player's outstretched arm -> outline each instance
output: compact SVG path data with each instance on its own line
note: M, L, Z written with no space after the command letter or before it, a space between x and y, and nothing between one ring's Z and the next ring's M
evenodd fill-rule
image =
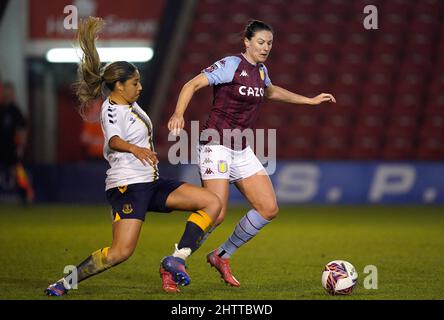
M289 91L276 85L271 85L265 90L265 94L268 99L273 101L297 104L317 105L323 102L328 102L337 103L333 95L328 93L322 93L313 98L309 98Z
M178 98L175 111L171 117L168 123L168 129L177 135L184 126L184 120L183 116L195 92L199 90L204 87L209 85L209 82L206 76L202 73L201 73L188 82L183 86Z

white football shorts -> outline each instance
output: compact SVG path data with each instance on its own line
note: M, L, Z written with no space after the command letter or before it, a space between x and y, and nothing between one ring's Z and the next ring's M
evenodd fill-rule
M226 179L233 183L237 181L251 176L262 170L265 170L262 164L249 146L242 150L233 150L222 145L199 145L199 167L200 175L202 180L221 179Z

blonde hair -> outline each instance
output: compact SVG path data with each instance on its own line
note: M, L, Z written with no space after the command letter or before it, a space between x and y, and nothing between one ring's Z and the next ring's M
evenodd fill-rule
M77 42L84 54L78 66L78 79L74 85L80 103L79 112L82 117L85 117L90 102L102 96L102 90L104 85L108 90L113 91L117 81L123 83L132 77L137 69L133 64L126 61L118 61L110 63L102 68L100 58L96 46L98 34L102 29L104 25L104 21L100 18L96 17L88 17L87 19L80 22L76 37Z

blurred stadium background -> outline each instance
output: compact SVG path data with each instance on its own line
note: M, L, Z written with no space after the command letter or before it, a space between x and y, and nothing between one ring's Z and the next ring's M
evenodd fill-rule
M337 97L338 104L315 108L269 103L263 105L257 127L277 129L278 168L274 176L276 187L291 202L351 202L358 203L371 201L371 189L381 164L403 163L402 167L390 166L378 181L389 190L381 191L380 201L444 203L442 179L434 180L443 173L441 164L444 159L444 3L438 0L415 1L277 0L255 2L246 0L156 1L147 2L132 0L124 7L99 0L53 1L44 2L19 0L1 2L1 39L4 44L0 57L2 82L11 82L16 86L18 104L29 121L29 137L24 159L36 190L36 202L92 202L103 201L104 162L101 158L101 134L93 114L90 122L83 122L76 112L76 102L71 86L76 76L76 63L55 63L48 61L47 52L53 48L71 48L74 31L65 29L62 24L68 14L63 12L65 5L75 4L81 16L98 15L108 22L98 45L104 47L151 47L155 55L147 62L136 62L142 73L144 91L139 103L147 110L155 125L155 141L165 174L197 179L195 173L181 166L170 167L167 160L168 148L174 143L168 141L167 121L173 110L181 86L200 71L222 57L242 51L241 32L249 18L261 19L272 25L276 31L273 49L267 65L274 83L304 95L312 96L321 92L331 92ZM212 89L198 91L186 113L187 124L192 120L205 121L210 107ZM366 4L375 5L378 10L378 30L366 30L363 26ZM303 194L297 181L310 181L316 190ZM3 182L1 200L11 201L13 195L7 196L8 182ZM304 161L308 167L283 166L285 162ZM348 170L355 170L363 179L354 179ZM286 170L297 176L289 179ZM298 201L291 193L302 197ZM337 182L335 174L343 178Z
M154 54L142 62L134 62L141 72L144 89L139 104L147 111L154 123L156 149L161 162L160 169L163 174L198 184L197 168L190 165L172 165L168 163L168 149L174 143L168 140L167 121L173 110L182 85L203 69L224 56L241 52L243 48L241 33L249 18L264 20L275 29L274 45L267 66L273 83L306 96L329 92L335 95L338 104L312 107L267 103L262 106L257 128L277 129L277 166L272 178L280 204L286 205L286 213L299 210L301 204L323 204L339 215L338 204L354 204L357 217L368 204L390 205L379 212L403 212L405 206L414 207L436 223L437 233L443 235L443 218L437 214L444 202L444 3L440 0L413 1L409 0L180 0L126 0L124 4L102 0L13 0L0 2L0 83L14 83L17 103L28 120L28 139L23 161L35 190L35 203L40 209L55 203L68 208L73 204L102 205L105 209L104 181L107 165L101 155L101 132L95 114L90 115L90 121L84 122L76 112L76 101L71 86L76 77L76 63L51 61L47 51L57 48L71 48L74 32L63 27L65 6L73 4L78 8L80 17L92 15L103 17L107 23L99 42L99 47L150 47ZM3 216L11 212L19 214L22 210L10 205L20 201L13 180L4 169L0 183L0 207ZM205 121L210 107L212 90L208 88L196 94L185 116L188 125L193 120ZM378 30L366 30L363 25L366 4L378 8ZM442 262L443 243L437 240L436 255L431 271ZM239 193L233 188L230 202L247 208ZM434 296L444 298L442 290Z

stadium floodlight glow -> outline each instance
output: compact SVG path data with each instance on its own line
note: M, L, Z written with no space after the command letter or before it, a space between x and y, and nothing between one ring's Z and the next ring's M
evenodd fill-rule
M105 48L97 48L101 62L125 61L136 62L146 62L152 59L154 53L152 48L148 47L109 47ZM78 48L54 48L47 51L46 58L48 62L55 63L78 63L83 56L83 52Z

